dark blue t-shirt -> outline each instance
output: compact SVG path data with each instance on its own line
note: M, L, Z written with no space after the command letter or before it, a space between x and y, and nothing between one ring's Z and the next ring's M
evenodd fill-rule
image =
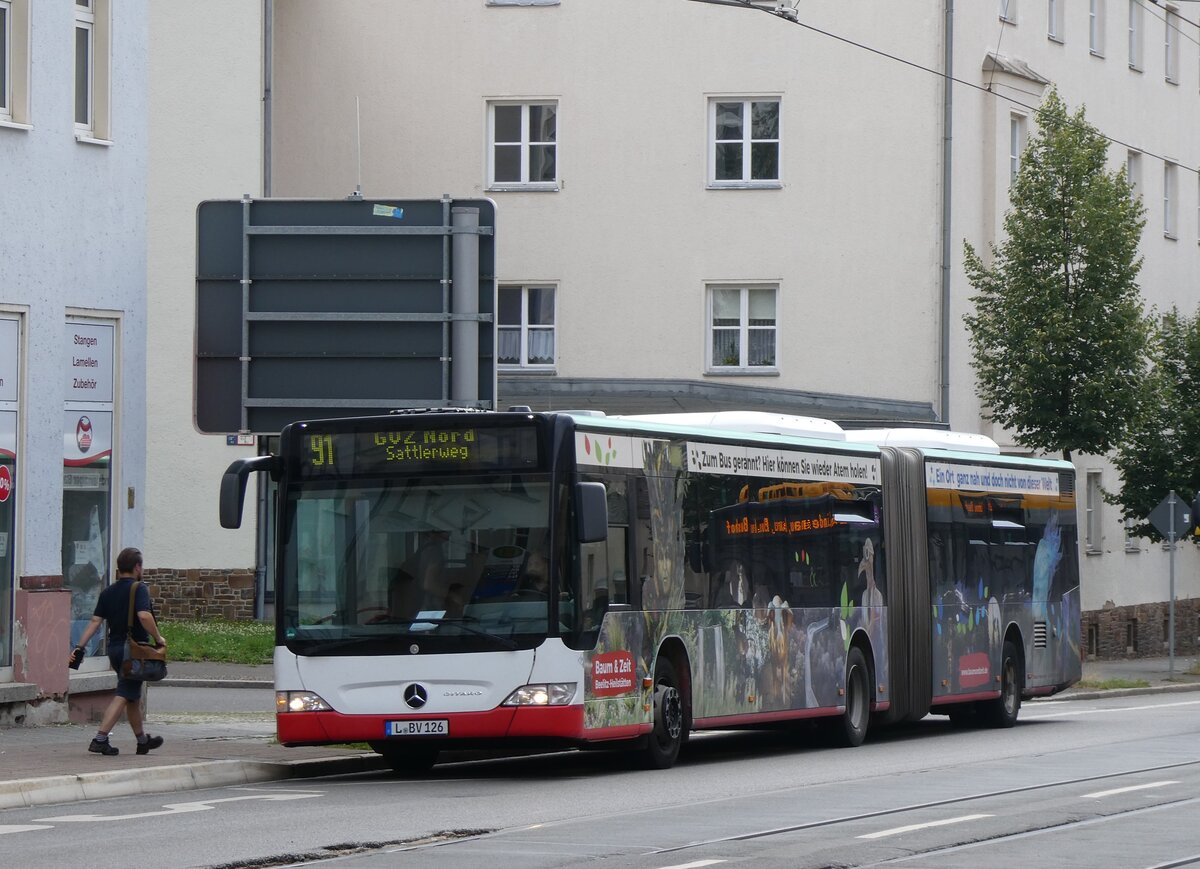
M127 633L127 626L129 622L129 595L135 581L130 578L120 578L116 583L101 591L93 614L107 621L109 648L124 643ZM148 588L144 582L138 582L133 619L133 639L140 642L148 642L151 638L136 615L140 611L152 611L152 603Z

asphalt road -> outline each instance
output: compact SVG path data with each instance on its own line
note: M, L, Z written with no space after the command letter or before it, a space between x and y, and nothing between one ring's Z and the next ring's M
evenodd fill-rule
M676 769L662 772L631 771L617 755L573 753L443 765L416 781L372 774L14 810L0 813L0 840L7 865L97 865L118 865L118 853L101 843L121 842L121 851L164 869L200 866L272 866L314 863L338 857L341 865L423 867L632 867L642 869L719 866L806 867L891 865L985 869L1004 866L1168 867L1200 862L1200 696L1184 694L1025 704L1018 727L1004 731L958 731L936 717L909 728L882 732L857 749L824 748L793 732L701 734Z

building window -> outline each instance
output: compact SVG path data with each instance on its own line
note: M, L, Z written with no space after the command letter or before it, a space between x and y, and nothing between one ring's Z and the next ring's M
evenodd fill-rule
M1165 80L1178 85L1179 59L1179 44L1180 36L1179 23L1180 19L1176 11L1170 7L1166 7L1165 12L1164 49Z
M114 446L117 442L115 417L117 321L81 319L69 318L63 338L67 349L64 372L62 499L62 570L65 587L71 591L71 645L75 645L89 620L99 592L109 583L113 521ZM101 652L99 636L88 647L89 655Z
M709 288L709 370L742 369L759 371L776 368L777 302L777 288L773 286L715 286Z
M22 470L18 461L19 399L18 385L20 384L22 320L18 317L0 310L0 668L12 667L13 612L12 607L17 558L16 553L17 506L20 483L18 475Z
M1016 14L1017 0L998 0L998 9L999 17L1003 22L1016 24Z
M1164 164L1163 179L1163 232L1166 237L1174 239L1177 235L1177 165L1167 162Z
M558 104L554 101L532 102L499 102L489 104L489 139L491 143L489 165L489 188L556 189L558 185L557 165L557 122Z
M1063 27L1064 29L1063 12L1064 0L1048 0L1047 4L1048 16L1048 38L1061 43L1064 39Z
M1140 547L1139 538L1135 535L1133 530L1135 523L1133 519L1127 518L1124 522L1124 550L1131 553L1140 551Z
M74 118L76 137L79 141L106 142L110 136L109 123L109 60L111 0L75 0L74 83Z
M9 70L11 53L11 19L10 4L4 0L0 0L0 119L11 120L11 75Z
M1103 496L1100 471L1088 471L1086 478L1087 485L1086 494L1086 522L1085 527L1086 539L1086 551L1090 554L1098 554L1102 551L1101 516L1101 507Z
M1129 0L1128 13L1128 64L1130 68L1140 71L1142 67L1142 0Z
M497 340L497 365L519 368L551 368L555 363L555 290L554 286L501 285L498 290Z
M779 186L780 172L780 100L776 98L734 100L722 98L709 100L710 156L711 161L709 181L711 186Z
M1015 181L1020 169L1021 156L1024 148L1026 137L1026 118L1022 115L1014 114L1010 116L1009 154L1010 184Z
M29 0L0 0L0 125L23 127L28 125L29 69Z
M1105 12L1106 0L1090 0L1089 13L1089 49L1092 54L1103 57L1104 53L1105 33Z
M1126 168L1127 178L1130 188L1130 192L1132 197L1136 198L1142 196L1141 161L1141 153L1133 150L1127 152Z

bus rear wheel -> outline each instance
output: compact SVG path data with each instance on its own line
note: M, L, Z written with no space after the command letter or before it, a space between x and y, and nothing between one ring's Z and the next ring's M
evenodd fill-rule
M660 655L656 661L653 694L653 729L647 738L646 745L639 757L642 767L652 769L667 769L674 765L686 737L686 717L678 678L673 664L666 656Z
M870 671L866 660L860 648L853 646L847 653L845 710L834 726L834 738L838 744L847 747L858 747L865 739L869 725L870 711Z
M1017 720L1021 702L1021 694L1023 690L1023 674L1017 646L1011 641L1005 640L1003 648L1001 666L1001 686L1000 695L997 699L981 702L977 708L981 722L986 726L996 728L1006 728L1014 726Z
M436 764L440 752L437 746L428 744L409 744L403 745L384 742L373 742L369 745L376 753L380 754L395 773L402 775L415 775L427 772Z

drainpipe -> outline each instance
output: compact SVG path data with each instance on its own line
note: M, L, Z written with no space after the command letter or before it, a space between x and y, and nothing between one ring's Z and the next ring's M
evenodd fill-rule
M951 236L952 129L953 125L953 28L954 0L944 0L944 65L942 161L943 165L942 194L942 240L940 319L940 419L945 425L950 425L950 326Z

